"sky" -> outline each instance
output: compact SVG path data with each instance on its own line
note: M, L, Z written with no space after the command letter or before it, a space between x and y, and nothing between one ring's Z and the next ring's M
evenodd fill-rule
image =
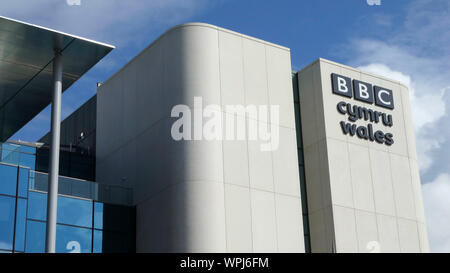
M430 245L433 252L450 252L450 70L450 1L446 0L273 0L62 0L1 0L0 5L0 15L51 28L114 45L118 47L63 94L62 115L66 117L96 93L96 83L107 79L160 35L174 25L189 22L203 22L216 25L291 48L293 70L298 70L320 57L325 58L399 81L409 86L417 146ZM44 111L11 138L16 140L35 141L49 131L50 111L48 106ZM380 5L369 5L367 1L380 2ZM68 5L77 2L81 5Z

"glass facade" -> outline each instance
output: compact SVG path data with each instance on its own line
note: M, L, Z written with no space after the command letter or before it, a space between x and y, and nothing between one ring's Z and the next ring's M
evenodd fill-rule
M295 110L296 131L297 139L297 145L299 168L300 185L301 193L302 207L303 225L305 244L305 253L311 253L311 246L310 235L309 222L308 205L307 201L305 173L304 161L303 146L302 133L300 113L300 104L298 84L298 74L294 73L292 77L293 83L294 102Z
M60 253L80 253L135 252L135 208L130 206L109 204L101 202L93 197L99 197L99 192L104 192L96 183L64 177L60 177L60 186L63 192L71 194L59 194L58 201L56 251ZM46 184L47 174L35 171L36 157L36 148L28 146L8 143L2 143L0 151L1 155L0 168L0 252L9 253L19 252L42 253L45 249L46 215L47 201Z

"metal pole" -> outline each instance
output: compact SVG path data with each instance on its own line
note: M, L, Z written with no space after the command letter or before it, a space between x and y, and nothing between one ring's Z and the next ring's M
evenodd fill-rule
M58 190L59 165L60 145L60 133L61 111L62 81L62 73L63 69L61 52L59 49L55 49L55 54L53 62L53 79L54 83L52 100L51 117L51 136L50 157L48 183L47 218L46 235L46 253L55 253L56 239L56 228L57 212Z

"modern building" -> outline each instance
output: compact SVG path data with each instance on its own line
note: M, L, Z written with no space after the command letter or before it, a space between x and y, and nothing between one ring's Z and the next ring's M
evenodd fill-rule
M320 59L298 72L292 72L290 52L287 48L208 24L188 23L168 30L98 88L96 95L61 123L61 150L56 242L57 252L329 252L429 252L409 99L408 88L397 82L326 60ZM0 182L0 249L9 252L43 252L45 242L45 211L50 134L33 143L7 141L2 144ZM8 137L24 125L14 127ZM0 49L4 46L0 36Z

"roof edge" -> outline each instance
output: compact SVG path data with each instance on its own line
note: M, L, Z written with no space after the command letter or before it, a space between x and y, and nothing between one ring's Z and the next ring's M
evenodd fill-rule
M18 23L37 28L47 31L50 31L59 34L67 36L80 40L99 45L113 49L117 48L113 45L97 41L79 36L67 33L49 28L33 24L18 20L3 16L0 15L0 19L4 19L13 22Z

